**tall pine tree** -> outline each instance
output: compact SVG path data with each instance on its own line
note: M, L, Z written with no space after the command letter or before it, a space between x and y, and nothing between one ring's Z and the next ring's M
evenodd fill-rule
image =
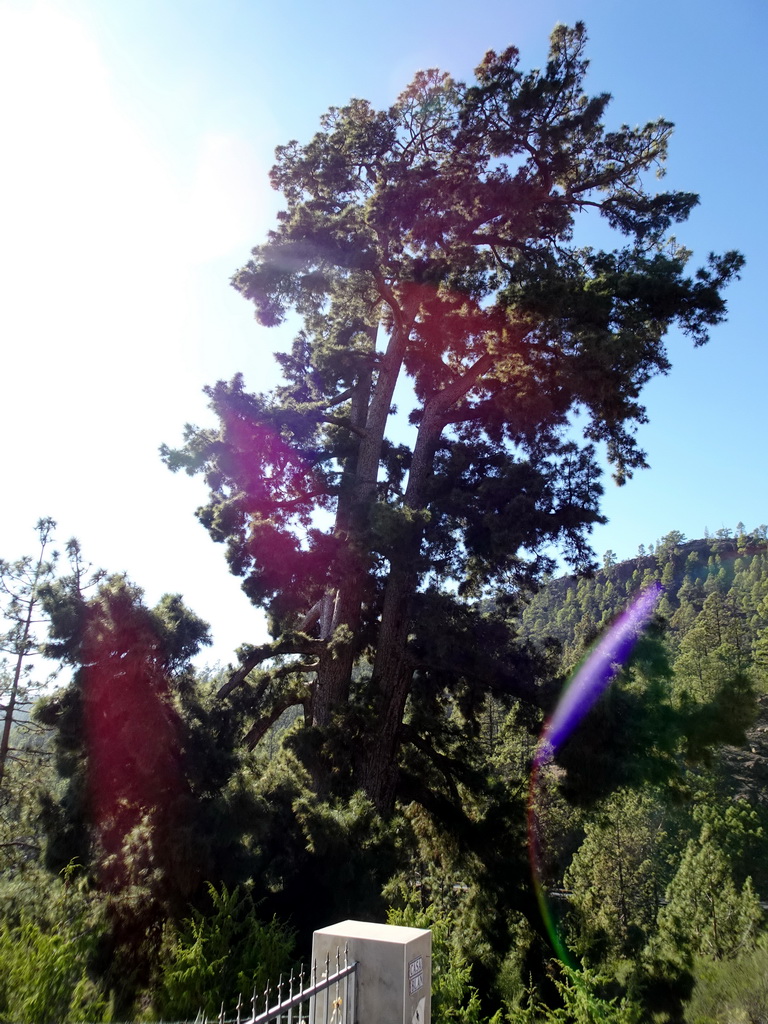
M271 394L250 394L241 375L207 389L219 425L206 429L188 426L183 449L163 451L170 468L204 473L211 495L198 515L215 540L226 543L229 564L253 602L268 613L272 642L243 649L241 665L221 692L226 696L260 665L271 665L251 693L256 738L291 704L302 703L310 726L314 778L321 789L346 777L386 813L397 795L401 749L407 744L444 771L436 725L429 740L406 728L414 682L472 695L495 690L535 700L535 673L499 617L480 651L481 600L531 582L550 566L546 547L558 541L576 566L589 562L587 533L601 518L596 444L603 444L620 482L646 463L634 430L646 418L640 394L649 379L670 369L663 337L676 324L699 346L726 312L721 290L743 265L740 254L710 255L707 266L687 274L688 252L669 235L699 201L691 192L651 192L645 173L662 170L673 125L664 120L609 131L603 121L610 97L584 92L586 29L556 27L545 69L522 72L516 48L486 54L469 86L437 71L420 72L389 110L378 111L362 99L327 111L313 140L279 147L270 180L286 201L276 227L232 280L265 326L280 324L292 308L304 322L290 352L278 356L285 382ZM412 444L393 425L393 396L405 374L413 391ZM600 215L617 234L614 249L585 245L580 223L584 214ZM580 440L567 430L577 408L586 417Z

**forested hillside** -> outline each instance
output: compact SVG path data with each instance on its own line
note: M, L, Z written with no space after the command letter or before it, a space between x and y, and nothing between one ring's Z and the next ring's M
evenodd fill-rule
M9 981L0 986L2 1020L44 1020L53 999L63 1017L164 1013L176 1017L229 997L248 974L261 978L289 963L296 936L305 948L312 929L348 916L427 925L436 932L436 1020L477 1021L502 1007L511 1021L717 1020L717 999L743 1004L768 967L761 902L768 902L768 686L768 547L765 528L749 533L742 529L691 542L675 531L624 563L607 553L599 572L552 579L528 600L515 621L541 671L542 707L551 706L588 647L638 591L658 579L664 595L631 660L563 751L532 799L539 813L542 858L531 870L526 863L525 808L533 755L544 714L498 690L474 708L468 694L416 693L407 717L416 737L429 716L443 717L441 752L425 782L432 799L400 803L393 818L382 820L362 795L317 797L295 757L303 720L289 715L258 737L250 754L239 744L247 728L247 705L215 697L224 677L218 671L195 672L188 659L206 638L206 628L176 597L147 610L140 591L122 578L87 571L78 546L70 546L70 566L39 593L49 617L46 654L75 668L71 683L38 701L34 736L26 711L15 725L1 793L0 953ZM555 929L548 934L532 893L539 883ZM232 967L214 984L209 969L224 951ZM552 975L554 947L573 964ZM56 996L39 990L39 973L50 973ZM594 1017L578 1016L587 993ZM94 665L101 695L86 681ZM105 725L94 733L92 704ZM86 779L95 769L101 782L97 791Z
M664 587L664 597L659 611L677 648L712 595L720 595L728 607L723 629L729 636L739 623L739 636L732 636L737 649L743 652L745 643L758 644L760 630L766 626L766 593L764 588L766 527L749 532L740 523L735 532L723 528L715 536L689 542L676 530L647 547L640 545L636 558L619 563L611 550L605 553L600 570L589 576L554 578L529 601L522 615L522 631L527 638L540 642L555 637L568 649L581 646L609 622L639 590L657 580ZM715 597L709 604L710 609L719 603Z

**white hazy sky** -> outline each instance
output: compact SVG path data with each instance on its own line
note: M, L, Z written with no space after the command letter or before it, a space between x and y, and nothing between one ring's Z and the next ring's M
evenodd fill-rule
M111 571L127 571L153 602L165 591L178 592L212 625L217 644L207 657L229 661L237 644L262 639L260 621L227 571L222 552L193 517L203 493L201 482L168 473L156 455L160 442L178 443L184 422L206 422L202 386L241 370L256 391L274 381L271 351L290 342L290 334L262 330L227 280L269 228L279 204L266 179L276 144L310 137L323 110L357 95L387 106L421 66L438 66L466 79L486 49L518 44L524 67L541 65L553 24L585 19L591 40L591 89L614 93L608 119L637 123L664 115L677 123L666 185L701 192L702 204L677 234L702 260L710 249L740 248L749 259L744 278L729 291L730 317L705 350L693 351L686 339L670 338L673 372L646 391L650 422L640 433L652 467L620 490L607 481L605 509L611 521L592 536L598 556L610 547L623 559L674 528L692 537L743 521L750 528L768 520L765 412L768 365L764 323L767 144L761 119L768 85L764 52L768 13L764 0L621 2L617 0L540 0L533 13L527 0L490 0L470 7L456 0L291 2L277 5L256 0L0 0L0 344L2 353L0 555L11 559L34 549L33 523L45 514L58 520L60 542L76 534L91 561Z

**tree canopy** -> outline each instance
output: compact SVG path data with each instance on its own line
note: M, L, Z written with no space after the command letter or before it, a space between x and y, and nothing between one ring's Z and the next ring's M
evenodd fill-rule
M621 482L646 463L635 430L647 418L640 396L647 381L671 368L664 339L674 325L700 345L726 314L722 291L744 262L737 252L709 256L706 266L687 271L690 254L669 233L699 202L693 193L653 191L646 178L663 170L673 126L664 119L610 130L604 120L610 97L585 93L586 33L581 23L554 29L546 68L523 72L516 48L487 53L469 85L434 70L419 73L390 109L379 111L360 99L327 111L313 140L279 147L270 180L286 201L275 228L232 279L263 325L279 325L292 310L303 323L290 351L277 355L284 382L269 394L250 393L241 375L206 389L219 424L211 428L186 427L184 447L162 451L169 468L204 473L211 495L197 514L215 540L226 543L228 563L253 603L268 612L272 643L241 648L241 663L221 692L249 686L254 743L289 705L303 704L312 740L306 748L316 782L345 776L386 812L401 786L418 787L418 767L405 771L400 753L451 776L435 727L421 728L415 698L427 704L446 692L470 719L480 694L495 690L540 703L536 663L492 604L535 581L553 564L547 552L557 543L577 568L590 563L589 529L600 520L600 445ZM590 244L596 215L612 229L613 249ZM392 405L397 391L413 398L407 427Z

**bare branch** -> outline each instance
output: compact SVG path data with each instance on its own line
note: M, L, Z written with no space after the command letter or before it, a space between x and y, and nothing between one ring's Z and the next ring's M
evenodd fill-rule
M36 853L40 853L41 847L37 844L30 842L26 842L22 840L18 840L16 841L0 842L0 849L6 849L16 847L28 850Z

